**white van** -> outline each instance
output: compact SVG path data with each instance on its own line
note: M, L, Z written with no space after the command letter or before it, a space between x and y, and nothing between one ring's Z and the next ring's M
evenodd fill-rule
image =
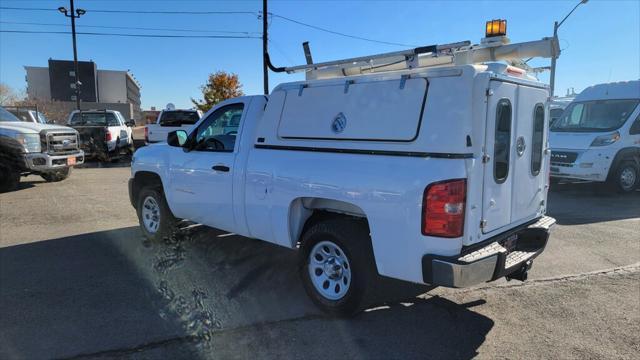
M562 178L602 182L606 181L622 192L633 192L640 184L640 80L594 85L584 90L565 110L563 114L550 129L551 165L551 176L556 179Z

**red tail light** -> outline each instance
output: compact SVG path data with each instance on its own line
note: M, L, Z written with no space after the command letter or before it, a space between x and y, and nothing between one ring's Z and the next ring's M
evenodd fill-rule
M422 220L422 235L452 238L463 236L464 218L466 199L466 179L454 179L430 184L425 190L423 197Z
M107 130L105 133L105 141L111 141L112 139L112 137L110 131Z
M145 126L144 130L144 134L145 142L148 143L149 141L149 131L147 126Z

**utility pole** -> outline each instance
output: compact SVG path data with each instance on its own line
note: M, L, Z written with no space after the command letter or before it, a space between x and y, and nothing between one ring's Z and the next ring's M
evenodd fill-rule
M550 78L550 98L554 98L555 81L556 65L556 61L559 54L558 55L554 54L552 57L551 61ZM559 26L557 21L555 22L554 23L554 30L553 37L555 40L559 44L557 35L557 31ZM558 44L558 49L559 49L559 45Z
M263 72L264 90L264 94L267 95L269 94L269 88L268 71L269 71L267 58L268 54L268 39L267 35L268 23L267 0L263 0L262 23L263 21L263 34L262 38L263 46Z
M83 9L75 9L74 4L74 0L70 0L70 11L63 7L59 7L58 10L66 16L71 18L72 34L73 47L74 63L75 85L76 108L80 111L80 96L79 98L81 82L79 81L77 53L76 38L75 19L80 17L87 12Z
M588 2L588 0L582 0L559 22L554 22L554 31L553 36L557 44L560 44L557 36L559 27L564 23L567 19L579 6ZM551 61L550 84L550 96L552 99L554 95L555 85L556 61L559 55L559 51L558 54L554 54Z

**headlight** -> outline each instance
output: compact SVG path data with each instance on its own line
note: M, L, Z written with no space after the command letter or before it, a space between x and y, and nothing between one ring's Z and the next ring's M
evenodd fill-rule
M40 135L38 134L16 134L15 136L16 140L24 146L25 152L30 153L36 153L41 152Z
M590 146L604 146L609 145L614 143L620 139L620 135L617 131L615 132L610 134L604 135L599 136L594 139Z

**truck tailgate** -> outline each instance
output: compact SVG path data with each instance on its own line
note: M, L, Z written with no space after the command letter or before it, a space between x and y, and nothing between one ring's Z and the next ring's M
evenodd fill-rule
M72 126L79 134L79 147L85 152L86 156L95 156L103 154L107 151L107 146L105 140L106 128L102 126Z

